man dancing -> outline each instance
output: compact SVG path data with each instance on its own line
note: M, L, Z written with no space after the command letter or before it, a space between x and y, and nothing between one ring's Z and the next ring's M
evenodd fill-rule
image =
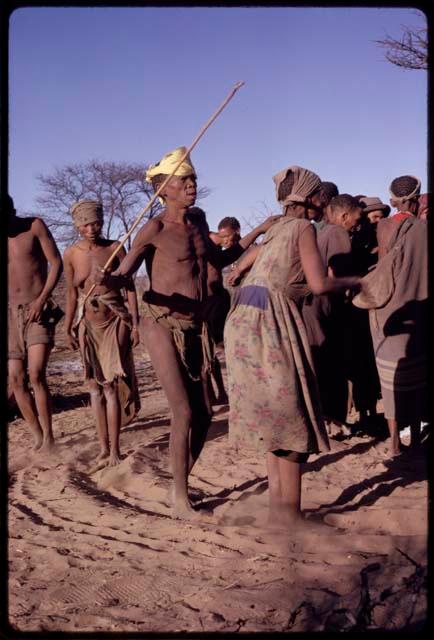
M206 302L213 293L222 268L239 257L248 244L239 244L223 252L209 239L209 228L203 216L188 216L189 208L194 206L197 193L195 170L188 155L160 193L165 206L162 213L146 222L134 239L131 250L116 270L109 276L96 268L93 280L99 284L103 282L110 287L119 286L138 269L141 263L145 260L151 287L144 294L145 311L141 321L144 341L153 365L168 400L172 415L170 443L171 464L174 483L173 498L173 516L181 518L193 517L195 513L188 499L188 477L203 447L211 418L210 405L207 396L207 382L213 357L213 344L204 315L207 307ZM186 151L184 146L164 155L161 161L149 169L146 176L156 190L172 172ZM260 233L265 233L274 220L268 220L257 228L247 242L253 242Z

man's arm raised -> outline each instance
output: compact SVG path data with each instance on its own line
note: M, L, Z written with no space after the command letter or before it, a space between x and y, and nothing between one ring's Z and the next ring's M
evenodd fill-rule
M102 284L110 288L119 288L126 287L129 278L138 270L144 259L147 248L152 245L161 229L163 225L160 219L156 218L148 221L140 230L135 237L130 250L122 260L119 267L111 274L106 273L101 267L93 269L91 276L94 283L98 285Z
M57 283L63 270L62 258L52 235L42 219L36 217L32 225L32 230L35 236L39 241L43 254L50 266L44 286L37 299L32 302L30 306L29 317L30 322L39 320L42 309L44 305Z

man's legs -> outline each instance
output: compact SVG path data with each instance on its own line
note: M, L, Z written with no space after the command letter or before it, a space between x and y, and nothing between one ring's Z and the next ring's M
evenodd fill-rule
M106 408L106 401L102 387L94 380L89 380L89 385L91 404L92 410L95 418L98 437L100 444L100 453L96 461L101 461L109 456L109 439Z
M34 436L34 449L37 450L42 446L43 438L43 432L37 416L36 409L33 397L27 385L26 379L25 364L24 360L14 359L8 359L8 386L13 393L17 404L24 419L29 424Z
M187 481L189 470L194 463L193 457L190 460L189 446L190 432L192 424L192 409L190 405L187 389L181 369L177 352L173 342L171 331L147 318L143 318L142 321L144 341L154 368L167 398L172 415L170 442L170 451L172 471L174 483L174 517L189 517L195 513L190 504L188 498Z
M49 344L35 344L28 347L28 358L29 380L34 392L34 396L40 424L43 432L43 442L42 449L48 451L53 447L54 439L52 429L52 414L51 397L46 378L46 370L52 346Z
M186 383L187 392L192 413L191 426L189 431L188 446L188 473L189 475L202 450L205 443L212 416L212 412L207 397L206 380L202 380L195 382L188 380Z
M392 455L398 454L402 450L401 445L398 423L395 419L391 419L387 419L388 424L389 432L391 440L391 447Z

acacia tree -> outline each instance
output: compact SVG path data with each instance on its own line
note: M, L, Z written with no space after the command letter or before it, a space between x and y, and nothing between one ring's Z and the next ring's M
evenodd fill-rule
M77 240L78 234L73 224L69 211L73 202L84 198L95 199L102 202L104 211L104 235L113 239L120 239L131 227L137 216L150 200L154 193L152 186L145 181L146 164L138 164L92 161L85 163L72 164L56 169L53 174L36 176L43 192L37 199L41 217L43 217L59 244L64 246ZM148 219L155 216L162 207L157 198L146 215ZM204 198L210 192L206 187L198 190L198 199ZM132 237L127 239L126 248L130 249Z
M428 41L427 28L413 28L402 26L403 33L401 39L397 39L387 35L384 39L374 41L380 46L386 50L385 56L388 61L397 66L407 69L428 69Z

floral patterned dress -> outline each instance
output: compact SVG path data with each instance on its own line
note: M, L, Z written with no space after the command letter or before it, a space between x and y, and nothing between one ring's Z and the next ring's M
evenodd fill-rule
M261 249L250 272L240 288L227 319L225 330L225 349L228 374L230 441L236 448L253 449L259 453L281 449L302 453L315 453L329 449L327 434L322 417L318 390L305 329L299 309L299 303L308 291L301 264L298 243L300 235L310 224L308 220L285 217L272 226L265 235Z

